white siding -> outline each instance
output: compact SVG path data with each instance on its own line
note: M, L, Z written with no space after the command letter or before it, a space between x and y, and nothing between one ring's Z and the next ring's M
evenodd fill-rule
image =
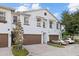
M0 21L0 33L8 33L9 31L10 28L11 30L11 19L12 21L11 15L11 11L9 11L7 10L5 14L6 18L5 21L6 19L7 23L1 23Z
M59 31L56 27L56 24L57 20L50 14L45 10L41 10L32 12L27 12L25 13L31 15L29 20L30 24L31 25L24 25L23 15L22 17L21 15L21 19L23 20L21 20L23 25L24 31L24 33L29 34L39 34L43 32L48 32L50 34L54 34L59 35ZM47 21L46 28L41 27L37 27L37 23L36 16L44 17L46 20L47 18ZM52 20L50 19L54 20L54 21L52 29L50 28L49 27L49 20ZM47 14L45 17L44 13L45 11Z
M8 35L8 47L11 47L11 33L12 25L11 27L12 22L11 11L9 10L5 10L5 21L6 19L7 23L1 23L0 21L0 34L3 33L7 33Z
M27 12L25 13L30 15L29 21L30 23L30 25L24 25L24 24L23 16L21 16L21 20L24 31L24 34L41 34L41 35L45 32L46 33L46 37L45 42L49 41L49 35L59 35L60 37L60 30L56 28L58 27L56 27L57 23L56 25L57 21L55 17L54 17L45 10L38 10L40 11L36 11L32 12L34 11L30 12ZM44 18L48 20L47 21L46 28L43 28L43 26L41 27L37 27L37 21L36 16L39 16ZM52 20L54 21L52 25L52 29L50 28L49 27L49 21ZM48 13L47 14L45 17L44 12ZM43 40L43 39L44 38L40 39ZM40 42L43 43L43 41ZM42 19L42 21L43 21L43 20ZM42 37L43 37L43 36L42 35Z
M50 13L49 15L48 11L44 10L41 10L37 11L32 12L34 11L31 12L27 12L25 13L30 15L29 21L29 25L24 25L24 16L22 15L20 15L20 18L24 32L24 34L41 34L41 35L45 32L46 33L46 37L45 42L49 41L49 36L50 34L55 35L60 35L60 29L59 31L56 27L56 22L58 21L54 18L56 17L53 17ZM12 24L12 20L11 11L7 10L6 13L6 17L7 23L0 23L0 33L8 33L9 34L8 39L9 48L11 45L11 30L13 29L14 25ZM44 18L47 19L46 23L47 21L46 25L46 28L43 28L43 26L41 27L37 27L37 21L36 16L39 16ZM49 22L51 19L54 20L53 26L51 30L51 28L49 28ZM47 14L45 17L44 12L48 13ZM43 39L44 38L40 39L43 40ZM43 23L43 20L42 21ZM43 43L43 42L42 41L42 43Z

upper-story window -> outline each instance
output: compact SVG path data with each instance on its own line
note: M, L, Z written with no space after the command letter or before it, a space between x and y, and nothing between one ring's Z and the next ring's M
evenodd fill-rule
M49 21L49 27L52 28L52 21Z
M29 25L29 17L26 17L25 15L24 20L24 25Z
M43 19L43 28L46 28L46 23L47 19Z
M56 28L59 29L59 23L57 21L56 26Z
M5 19L5 12L0 12L0 22L6 23L7 21Z
M45 25L45 20L43 23L43 28L47 27Z
M13 24L16 24L17 20L17 16L13 16Z
M37 27L41 27L41 18L37 18Z
M5 12L0 12L0 16L3 17L5 17Z
M47 19L43 19L43 28L46 28L46 23Z

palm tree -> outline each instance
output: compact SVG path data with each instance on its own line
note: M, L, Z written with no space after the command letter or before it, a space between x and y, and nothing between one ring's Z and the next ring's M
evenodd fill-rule
M17 19L17 21L15 25L14 32L15 38L14 39L16 46L17 50L22 49L23 39L23 27L21 25L20 19Z

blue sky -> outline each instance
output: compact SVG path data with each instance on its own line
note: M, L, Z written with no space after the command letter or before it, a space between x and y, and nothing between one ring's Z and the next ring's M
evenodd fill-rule
M73 3L41 3L39 4L38 2L37 4L33 4L31 3L31 4L24 3L24 4L23 3L0 3L0 6L8 6L8 7L12 7L16 9L23 9L24 10L24 9L32 10L32 9L48 9L50 13L50 12L53 14L60 20L61 19L61 14L63 11L65 11L65 10L70 10L72 12L72 11L75 11L77 9L75 8L76 6L79 7L79 4L76 3L76 4L73 4ZM23 7L23 6L25 6ZM25 7L27 7L25 8ZM21 7L21 8L20 8ZM73 7L74 7L74 8ZM24 9L23 9L24 8Z

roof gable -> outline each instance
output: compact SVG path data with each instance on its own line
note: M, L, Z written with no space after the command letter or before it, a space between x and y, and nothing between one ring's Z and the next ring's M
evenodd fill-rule
M21 13L33 12L45 10L47 12L52 16L58 21L58 19L50 12L46 9L38 9L36 10L24 11Z

